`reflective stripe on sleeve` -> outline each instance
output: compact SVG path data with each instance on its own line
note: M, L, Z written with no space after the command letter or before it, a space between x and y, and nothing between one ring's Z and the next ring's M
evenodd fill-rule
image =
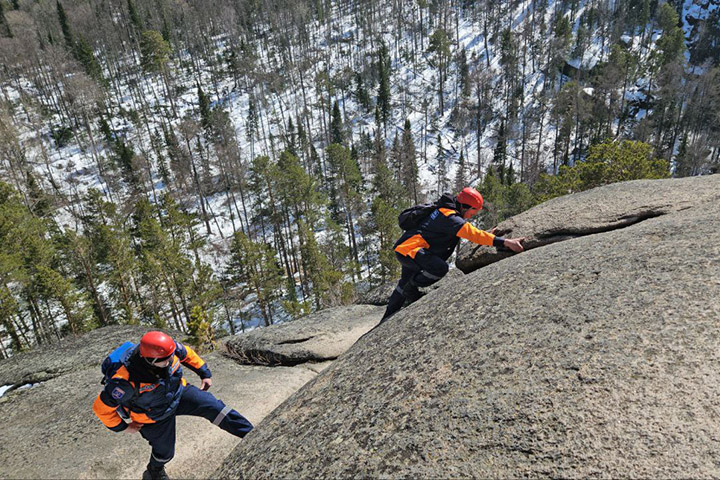
M217 426L219 425L226 416L232 409L231 407L227 406L225 406L212 423Z

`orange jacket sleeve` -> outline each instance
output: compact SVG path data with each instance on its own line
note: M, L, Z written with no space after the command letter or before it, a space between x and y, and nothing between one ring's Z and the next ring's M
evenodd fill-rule
M122 378L113 377L105 386L105 387L96 398L93 405L93 411L106 427L114 431L119 432L125 430L127 426L126 423L120 415L117 409L126 404L134 397L134 388L131 383L122 377L122 373L128 373L123 366L117 375Z
M465 239L477 244L488 246L492 246L495 238L496 238L494 234L478 229L469 223L465 223L458 231L456 235L461 238Z
M123 431L127 426L116 410L116 407L109 406L102 401L100 393L96 398L93 405L93 411L106 427L114 431Z
M202 378L210 378L211 374L210 370L205 361L190 347L178 342L177 344L176 355L181 362L195 372Z

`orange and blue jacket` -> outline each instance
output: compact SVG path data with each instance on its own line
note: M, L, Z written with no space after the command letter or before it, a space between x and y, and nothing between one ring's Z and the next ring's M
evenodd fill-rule
M489 246L502 246L505 239L479 229L475 227L462 218L455 203L454 197L449 194L444 194L437 203L438 208L422 221L418 228L406 231L395 244L395 251L400 254L414 259L420 250L436 255L447 261L461 238L466 239L477 244Z
M186 366L203 378L211 378L211 372L204 360L191 348L176 341L176 350L170 365L161 369L150 366L139 354L139 349L137 345L129 351L123 364L114 374L97 397L93 405L93 411L107 428L116 432L126 430L129 420L144 424L159 422L167 418L175 412L187 382L183 377L181 364Z

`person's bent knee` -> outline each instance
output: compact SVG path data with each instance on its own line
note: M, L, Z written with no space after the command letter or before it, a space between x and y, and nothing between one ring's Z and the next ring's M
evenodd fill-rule
M437 276L441 278L445 276L449 271L449 265L447 262L438 263L438 264L435 271L431 272L433 273Z

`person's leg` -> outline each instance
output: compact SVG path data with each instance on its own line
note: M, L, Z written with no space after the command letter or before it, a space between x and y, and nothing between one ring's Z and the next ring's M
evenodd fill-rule
M199 416L205 418L222 429L238 437L242 438L253 429L253 425L244 417L235 410L227 406L207 391L203 391L192 385L188 385L184 390L176 415L184 415Z
M158 423L144 425L140 430L141 436L146 439L151 446L152 450L149 462L147 466L147 470L143 476L144 479L155 479L168 478L164 472L164 465L174 457L176 436L176 431L175 414Z
M445 276L449 269L447 262L438 256L421 250L416 254L414 261L420 268L420 271L414 274L411 278L409 283L417 287L427 287L435 283Z
M404 260L404 259L408 257L395 253L402 266L402 270L401 277L395 289L389 298L385 313L382 318L380 324L402 308L406 300L406 297L404 291L413 275L414 275L420 270L417 266Z

